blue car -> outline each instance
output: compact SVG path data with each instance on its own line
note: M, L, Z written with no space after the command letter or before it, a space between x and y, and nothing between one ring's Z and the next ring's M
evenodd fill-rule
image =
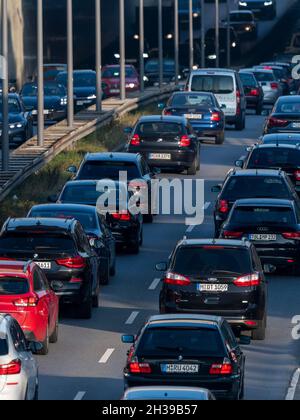
M188 119L195 132L198 134L199 138L214 138L217 145L218 144L222 144L225 139L225 116L214 94L205 92L177 92L172 95L163 111L163 115L170 116L183 116Z
M67 114L67 93L65 87L55 82L46 82L44 85L44 113L45 121L52 122L60 121L66 118ZM38 112L37 110L38 106L38 85L35 83L26 83L23 87L20 93L23 102L26 110L31 112L34 121L36 121Z

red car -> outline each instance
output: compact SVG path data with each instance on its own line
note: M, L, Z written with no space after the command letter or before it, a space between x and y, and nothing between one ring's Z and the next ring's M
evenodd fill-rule
M56 343L58 339L58 328L59 302L58 298L50 286L43 271L33 262L21 262L5 260L0 260L0 313L8 314L15 318L22 328L26 337L30 341L40 341L43 345L43 349L38 353L44 355L48 354L49 348L49 343Z
M120 65L108 65L103 68L102 77L102 88L104 93L106 97L113 96L120 96ZM126 93L138 91L140 89L140 85L139 76L134 66L132 65L126 65L125 69L126 73Z

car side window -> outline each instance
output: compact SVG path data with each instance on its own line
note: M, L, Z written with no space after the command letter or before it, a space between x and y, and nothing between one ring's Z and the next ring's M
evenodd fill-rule
M34 292L40 292L44 289L43 287L43 283L39 274L37 270L35 270L33 274L33 282Z
M145 160L142 157L141 162L142 175L146 175L150 173L151 172L149 167Z
M17 323L15 321L11 323L10 330L10 331L14 347L15 347L16 351L21 352L26 352L26 340L23 332Z
M50 289L50 286L48 280L46 276L42 271L43 270L38 270L38 273L40 277L41 281L43 285L43 289L47 291L51 290Z
M229 351L232 350L237 347L237 342L235 338L233 338L233 334L230 333L230 330L228 325L224 322L221 328L221 331L225 339Z
M77 232L78 230L78 234L80 241L81 245L80 245L85 253L90 254L91 252L91 250L89 242L87 236L84 231L81 225L78 225Z

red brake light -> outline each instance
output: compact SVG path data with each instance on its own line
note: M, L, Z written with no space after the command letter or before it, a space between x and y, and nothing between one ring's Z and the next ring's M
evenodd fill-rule
M227 200L220 200L219 203L218 208L219 212L224 214L228 213L229 209L229 204Z
M253 96L259 96L259 90L257 89L253 89L250 91L250 95Z
M282 236L286 239L300 239L300 232L285 232L287 233L282 233Z
M151 374L152 372L151 366L147 363L143 363L133 362L134 363L130 363L129 368L130 373L138 374L140 373L147 374Z
M180 147L189 147L191 145L191 141L189 137L187 135L183 135L180 140Z
M239 105L241 101L241 92L238 90L237 90L236 95L237 97L237 101Z
M16 307L36 307L38 304L39 300L38 296L34 294L35 295L29 296L31 297L26 297L18 299L17 299L13 302Z
M268 127L282 127L288 125L288 121L286 120L279 119L272 117L270 117L268 121Z
M167 110L164 110L163 113L163 115L167 116L171 116L172 115L171 111Z
M294 176L296 180L296 181L300 181L300 170L298 170L294 172Z
M8 364L4 365L0 365L0 376L15 375L20 374L22 365L20 359L19 361L18 359L13 361Z
M216 112L212 113L211 117L211 121L215 122L219 122L221 121L221 117L220 113Z
M78 256L76 257L68 258L64 259L60 259L56 260L56 262L58 265L73 269L81 269L85 267L86 265L85 259L80 256Z
M229 362L224 362L221 364L213 364L210 369L210 375L231 375L233 372L233 368L231 363Z
M137 134L136 134L131 138L130 145L135 146L139 146L140 144L140 136Z
M165 284L168 284L182 286L187 286L191 284L191 282L189 278L175 273L170 272L168 273L167 273L165 278L164 281Z
M224 235L225 239L240 239L242 237L243 233L243 232L224 231Z
M240 277L233 282L237 287L255 287L260 285L261 281L260 277L258 273L254 274L251 274L243 276Z
M115 220L124 221L130 221L131 217L129 212L123 212L119 213L113 213L112 216Z
M271 88L274 89L278 89L279 85L277 82L272 82L271 84Z

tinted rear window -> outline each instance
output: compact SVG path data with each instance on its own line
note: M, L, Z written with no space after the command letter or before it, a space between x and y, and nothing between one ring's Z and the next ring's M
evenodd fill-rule
M138 125L137 131L140 135L144 136L148 136L166 134L172 134L178 135L182 134L184 129L182 125L177 123L157 122L148 122L146 123L142 123Z
M29 291L29 287L28 280L24 278L10 277L0 277L0 296L3 295L18 295L27 294Z
M173 272L189 276L202 278L200 277L204 275L214 275L218 271L224 271L238 273L248 273L251 269L251 263L248 249L232 247L232 248L217 246L210 246L206 247L183 247L178 250L171 268Z
M185 358L191 357L212 356L224 356L225 351L220 334L217 329L195 328L178 328L162 328L148 329L144 334L138 346L137 353L138 357L160 358L177 359L179 354Z
M213 102L211 95L201 94L176 94L178 95L174 95L169 105L174 107L179 106L210 106L214 105Z
M226 199L230 201L237 201L238 199L249 198L276 198L287 199L290 197L290 193L286 184L281 178L277 177L262 177L264 176L248 177L244 176L240 177L236 176L237 177L231 177L227 183L222 194L222 198Z
M285 103L279 102L276 108L276 113L289 114L300 114L300 101L298 102L283 102Z
M253 20L253 16L251 14L247 13L231 13L230 16L230 21L233 22L252 22Z
M120 172L126 172L129 180L140 178L141 175L138 168L135 163L125 162L114 162L96 161L94 162L89 162L85 163L81 170L78 178L81 180L96 180L107 179L118 180L120 176Z
M243 86L248 87L256 87L257 85L257 84L256 80L254 76L250 74L240 73L240 78L242 82Z
M4 356L8 354L8 344L6 339L0 338L0 356Z
M91 229L95 229L97 227L96 218L95 214L80 212L64 210L62 211L32 211L30 217L39 218L50 218L71 219L75 219L79 221L85 230ZM82 198L82 191L80 191L79 197Z
M292 225L296 223L296 219L293 210L289 207L283 207L249 206L244 206L242 207L237 207L234 211L231 216L230 222L234 224L243 225L257 226L270 225L276 225L280 226L285 225Z
M270 82L275 80L274 74L270 72L254 72L254 74L256 78L259 82L266 82L270 81Z
M252 152L251 156L249 161L248 168L294 168L300 167L300 151L294 149L276 148L269 148L267 149L257 149Z
M191 91L200 91L209 92L217 94L229 94L234 92L234 80L232 76L210 75L194 75L192 78Z
M52 235L46 232L39 234L31 232L23 233L10 234L0 239L0 252L2 255L8 252L16 252L16 254L24 252L30 252L34 251L40 253L46 252L75 253L75 245L72 239L66 236Z

